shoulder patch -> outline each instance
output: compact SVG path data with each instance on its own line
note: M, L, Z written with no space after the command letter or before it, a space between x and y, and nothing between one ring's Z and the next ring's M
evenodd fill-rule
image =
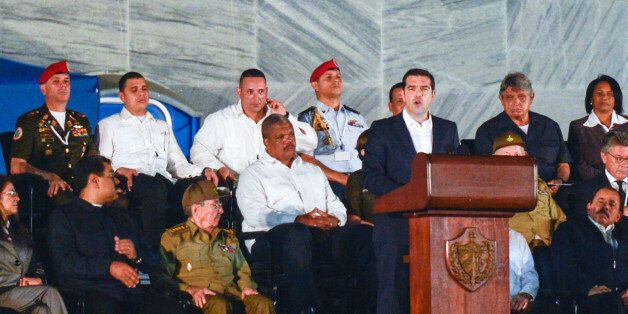
M21 127L17 127L13 136L13 140L16 141L20 139L23 135L23 131Z
M32 111L31 111L27 113L27 116L34 116L39 114L39 110L37 109Z
M189 227L184 223L173 227L167 229L167 230L170 234L175 235L180 234L184 232L189 231Z
M360 112L352 108L345 105L343 105L345 109L351 112L358 114L360 114Z

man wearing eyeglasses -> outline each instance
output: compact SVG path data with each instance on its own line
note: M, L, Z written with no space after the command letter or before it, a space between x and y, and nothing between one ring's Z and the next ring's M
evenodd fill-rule
M602 187L610 187L616 190L620 193L621 204L623 215L628 215L626 208L626 195L628 179L628 132L618 131L611 131L606 134L606 138L601 150L600 155L605 167L604 172L588 180L582 181L576 184L573 188L569 198L569 210L566 214L571 218L580 215L586 214L586 205L592 199L595 192Z
M188 217L186 222L166 230L161 239L162 268L155 281L157 285L167 288L180 290L189 294L195 306L203 310L203 313L231 313L232 302L243 302L247 313L274 313L275 309L272 301L256 292L256 286L251 277L251 270L241 251L238 240L232 231L218 227L223 210L216 187L211 181L202 181L187 187L182 199L182 205Z

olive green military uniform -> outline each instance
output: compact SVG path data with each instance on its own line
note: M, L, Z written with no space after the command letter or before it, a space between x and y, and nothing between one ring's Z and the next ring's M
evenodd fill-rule
M372 206L376 196L364 189L363 180L364 175L361 169L350 174L344 194L344 198L348 203L347 210L348 214L358 215L363 221L373 222Z
M518 213L509 219L509 227L514 230L522 234L531 247L542 246L550 246L553 233L557 228L560 223L565 222L567 218L558 204L554 200L551 195L551 191L548 185L538 176L537 189L537 204L533 211Z
M97 150L91 139L91 129L88 119L84 114L70 110L66 110L66 120L62 122L56 121L45 104L41 107L26 113L18 118L12 144L11 157L23 159L38 169L55 173L68 183L72 182L72 167L86 154L96 154ZM64 123L66 128L61 128L60 123Z
M216 227L210 234L198 228L189 218L186 222L166 230L161 239L162 275L175 279L180 290L185 291L188 287L205 288L218 293L214 296L208 296L208 302L203 308L203 313L228 313L232 310L229 301L240 300L242 289L247 288L255 289L256 285L251 278L251 271L241 251L238 240L231 231ZM247 313L275 313L274 305L270 299L261 295L253 295L245 298L243 302Z

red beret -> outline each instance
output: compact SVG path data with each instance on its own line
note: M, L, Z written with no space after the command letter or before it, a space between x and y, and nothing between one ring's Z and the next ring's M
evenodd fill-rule
M60 61L49 65L43 72L39 78L38 83L39 84L43 84L54 75L56 74L63 73L69 73L69 70L66 61Z
M310 83L315 81L322 75L327 71L332 69L336 69L340 70L338 65L333 58L318 66L312 73L310 79Z

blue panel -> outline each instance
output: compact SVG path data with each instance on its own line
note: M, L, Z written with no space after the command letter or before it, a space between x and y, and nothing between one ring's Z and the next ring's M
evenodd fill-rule
M13 131L15 127L16 120L21 114L41 106L44 100L43 96L40 91L37 81L44 68L21 63L2 58L0 58L0 71L3 75L0 78L0 108L2 108L2 115L0 115L0 132ZM93 129L95 129L99 109L98 78L94 76L77 75L71 74L72 87L71 88L71 97L68 104L68 108L81 112L87 115ZM5 164L1 154L0 155L0 173L6 173Z

